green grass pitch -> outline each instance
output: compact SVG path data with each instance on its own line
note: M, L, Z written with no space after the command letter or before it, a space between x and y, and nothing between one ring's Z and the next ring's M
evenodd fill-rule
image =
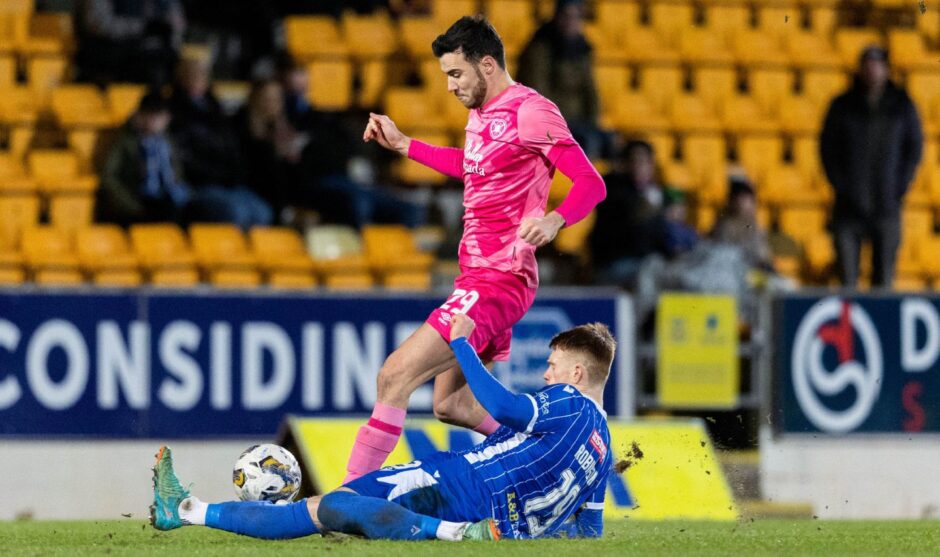
M630 556L691 556L872 555L895 556L940 555L940 521L908 521L886 522L862 521L778 520L741 521L736 523L623 521L607 524L605 537L600 540L555 540L459 543L437 542L381 542L347 538L322 538L318 536L290 541L260 541L204 528L190 527L170 532L158 532L142 521L129 519L120 521L79 522L25 521L0 523L0 552L4 555L158 555L169 557L180 555L273 555L277 557L323 555L335 556L420 557L446 553L447 557L518 555L549 556L576 555L586 557L607 555Z

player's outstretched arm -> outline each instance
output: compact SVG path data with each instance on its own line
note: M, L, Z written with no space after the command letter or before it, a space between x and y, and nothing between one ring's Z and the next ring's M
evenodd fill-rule
M531 399L523 395L516 395L504 387L484 366L474 349L467 340L475 326L472 319L462 314L454 314L451 325L451 345L466 380L475 397L497 422L518 431L525 431L535 416L535 409Z
M463 174L463 153L460 149L434 146L408 137L398 129L393 120L385 115L370 113L370 117L363 135L364 142L375 141L385 148L399 153L448 176L456 178L461 178Z

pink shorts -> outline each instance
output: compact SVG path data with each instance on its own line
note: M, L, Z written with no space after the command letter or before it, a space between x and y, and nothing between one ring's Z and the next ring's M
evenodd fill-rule
M475 349L483 362L509 360L512 327L525 315L534 300L537 289L527 286L523 278L511 273L482 268L462 268L461 274L455 279L455 291L440 307L431 312L426 322L437 331L446 341L450 342L450 324L452 313L462 313L468 315L475 322L476 326L468 341Z

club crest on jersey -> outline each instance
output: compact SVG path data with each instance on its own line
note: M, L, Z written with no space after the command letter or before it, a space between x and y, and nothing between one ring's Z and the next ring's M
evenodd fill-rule
M497 139L504 134L508 127L508 122L502 118L498 118L493 120L489 128L489 132L492 139Z
M598 461L601 462L605 459L607 451L607 447L601 436L597 430L593 430L591 435L589 441L591 445L599 455Z

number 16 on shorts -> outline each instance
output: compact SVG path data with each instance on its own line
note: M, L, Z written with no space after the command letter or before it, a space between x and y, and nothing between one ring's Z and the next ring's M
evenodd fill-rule
M440 307L441 311L438 317L441 324L448 325L453 314L466 314L472 308L479 298L479 293L475 290L467 290L458 288L453 293Z

